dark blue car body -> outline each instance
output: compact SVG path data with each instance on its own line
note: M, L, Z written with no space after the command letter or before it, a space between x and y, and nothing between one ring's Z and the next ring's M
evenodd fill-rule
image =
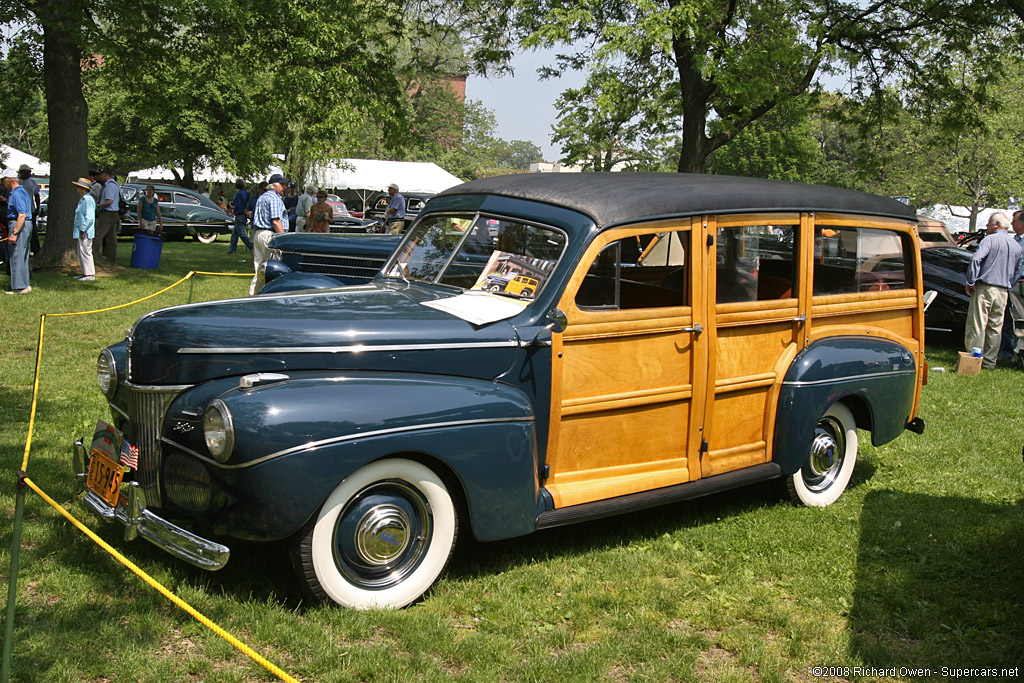
M808 318L848 315L856 295L811 299L809 285L788 298L750 303L755 316L742 323L738 304L718 305L718 332L708 326L694 274L680 295L661 285L629 280L644 258L619 256L614 305L578 306L565 294L592 282L602 292L606 281L587 270L599 241L621 233L628 247L638 226L652 225L646 248L652 251L669 223L682 225L686 268L706 242L706 216L833 212L888 225L912 245L912 216L902 204L869 195L788 183L666 174L635 174L628 184L600 173L559 178L522 176L475 181L435 196L404 236L282 235L274 240L260 296L167 308L142 316L123 341L103 351L113 377L108 396L114 425L141 453L131 490L135 515L108 510L88 491L87 502L184 560L215 570L227 562L229 539L260 541L287 539L312 595L355 607L408 605L429 588L448 560L446 515L463 514L462 529L483 542L707 494L763 479L796 477L826 490L842 462L840 446L853 418L881 444L921 424L914 413L924 370L920 282L909 282L904 290L861 297L897 322L870 322L856 335L848 324L811 334ZM624 475L610 494L587 490L585 466L558 487L560 461L550 450L592 415L599 429L634 428L648 411L675 410L684 404L693 426L677 470L691 475L656 485L630 483L653 469L653 455L637 467L623 454ZM792 349L771 371L740 380L720 379L717 391L739 399L762 390L766 430L754 443L766 458L735 466L737 447L721 448L697 422L708 372L726 373L710 349L739 324L782 330ZM625 376L658 377L659 387L624 387L593 399L568 397L571 372L595 372L594 382L606 382L601 364L570 371L562 354L577 343L598 354L634 334L642 345L668 333L668 345L636 347L685 358L693 380L668 377L643 351L614 357ZM529 301L477 290L496 254L516 257L515 249L536 249L521 258L543 283ZM428 241L430 220L449 226L432 234L437 246L454 239L465 250L478 223L483 246L464 258L447 256L435 280L416 279L413 252ZM683 297L663 310L682 323L670 330L653 314L626 310L629 291ZM484 322L452 309L464 296L508 311ZM209 435L228 435L227 455L217 455ZM825 472L801 475L809 459L826 462ZM527 236L544 236L547 246L523 247ZM908 264L907 281L920 277L920 263ZM360 478L392 463L392 474ZM86 462L78 457L76 474L84 480ZM605 315L609 323L578 323Z

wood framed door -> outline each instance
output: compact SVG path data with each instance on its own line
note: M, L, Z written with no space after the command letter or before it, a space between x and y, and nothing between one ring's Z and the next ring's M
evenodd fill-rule
M546 459L547 476L543 483L558 509L690 481L700 476L698 451L705 396L703 389L707 365L707 345L699 331L706 327L703 296L693 301L703 256L692 226L700 224L699 220L620 229L600 235L590 247L573 276L559 305L569 321L564 333L554 335L551 427Z
M701 476L713 476L770 460L778 395L786 372L799 350L805 345L809 279L801 276L801 254L805 251L811 216L792 213L710 217L704 230L715 239L706 241L709 325L709 369L704 430L708 444L701 460Z

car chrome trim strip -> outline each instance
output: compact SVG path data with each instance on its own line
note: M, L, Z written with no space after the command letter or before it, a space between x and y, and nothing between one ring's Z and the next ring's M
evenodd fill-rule
M874 373L826 379L806 381L785 381L781 384L785 386L809 386L851 381L894 377L897 376L916 376L916 369L894 371L879 373Z
M162 437L162 441L207 463L212 466L222 469L243 469L264 463L277 458L303 451L310 450L345 442L396 434L433 429L439 429L460 426L469 426L499 423L526 422L533 422L535 417L487 418L413 425L334 437L317 441L312 441L302 445L278 451L244 463L234 464L223 464L184 446L166 437Z
M374 345L357 344L342 346L284 347L228 347L214 348L190 347L178 349L177 354L242 354L265 353L283 354L296 353L342 353L387 352L492 348L516 348L520 345L518 340L489 342L426 344Z

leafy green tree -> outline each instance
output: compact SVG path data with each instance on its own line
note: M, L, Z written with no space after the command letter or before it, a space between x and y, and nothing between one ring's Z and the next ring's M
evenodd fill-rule
M46 122L46 110L42 79L42 58L37 37L27 28L24 33L15 36L4 59L0 60L0 78L5 96L0 99L0 142L36 156L45 156L48 148L48 132Z
M970 49L981 65L993 64L986 56L1006 46L974 35L977 28L997 25L1010 15L1003 3L937 3L932 0L876 0L867 4L853 0L782 0L766 3L755 0L497 0L507 12L496 12L490 26L497 45L510 30L527 47L570 46L548 73L559 73L567 68L587 68L591 101L623 80L645 93L633 110L638 127L680 131L677 171L701 172L710 153L734 140L741 131L776 107L808 91L822 75L844 69L852 79L856 95L866 97L897 75L906 74L922 86L928 84L955 93L949 83L935 81L949 55ZM583 123L624 122L624 114L611 106L595 107ZM587 132L592 136L620 134L620 129L599 126ZM605 137L594 141L604 150L616 143Z
M543 154L541 148L531 141L519 140L514 140L507 142L502 141L495 153L493 168L509 170L528 170L531 164L543 160Z
M162 40L185 24L181 20L182 3L163 3L159 0L137 0L129 5L102 0L95 3L86 3L79 0L0 0L0 12L11 24L27 26L26 36L36 41L33 47L41 54L43 91L45 96L52 192L49 199L48 236L37 262L66 265L71 262L74 250L71 235L76 198L70 182L88 170L88 110L83 91L82 71L97 62L85 58L91 55L112 54L120 49L131 50L140 57L160 45Z
M669 75L665 73L649 74L645 59L638 59L646 68L638 69L634 63L618 64L597 63L592 67L586 84L580 88L566 89L555 103L560 117L554 128L553 143L561 144L564 162L581 165L589 171L609 171L621 165L649 165L660 155L668 135L678 132L677 117L665 116L655 119L643 116L646 107L667 112L677 107L671 92L662 85Z
M375 125L378 135L392 136L401 129L403 91L394 74L394 45L404 30L398 5L380 0L309 0L244 3L237 0L137 0L130 4L101 0L87 5L79 0L0 0L0 12L35 29L40 37L53 185L48 236L40 261L68 264L73 254L71 227L76 198L69 183L88 169L90 116L83 86L83 70L98 109L91 121L101 133L94 155L100 160L183 166L187 185L189 170L208 163L246 171L266 165L271 151L287 153L289 169L301 176L306 160L331 153L362 125Z
M706 169L712 173L735 175L814 183L821 183L824 160L821 148L813 134L813 125L810 114L814 98L806 96L787 101L748 126L729 145L718 149L709 156Z
M972 230L976 229L977 218L982 208L1003 206L1020 193L1020 170L1024 165L1024 112L1020 105L1024 95L1024 64L1018 56L1007 56L1002 67L1003 75L980 84L972 64L962 60L951 64L949 79L960 81L964 90L977 90L985 95L975 101L954 106L938 98L919 100L917 110L908 108L894 121L879 127L875 136L861 138L862 157L875 159L869 179L874 190L884 194L910 196L913 203L920 206L942 203L950 207L965 206Z

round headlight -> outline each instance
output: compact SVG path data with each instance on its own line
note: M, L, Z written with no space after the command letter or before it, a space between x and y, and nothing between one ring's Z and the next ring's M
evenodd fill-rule
M113 395L117 385L117 371L115 361L112 353L107 349L103 349L100 354L97 363L97 381L100 389L108 397Z
M219 399L214 399L210 404L205 412L203 420L205 441L209 451L219 462L224 462L230 457L234 440L232 419L230 411L224 402Z

